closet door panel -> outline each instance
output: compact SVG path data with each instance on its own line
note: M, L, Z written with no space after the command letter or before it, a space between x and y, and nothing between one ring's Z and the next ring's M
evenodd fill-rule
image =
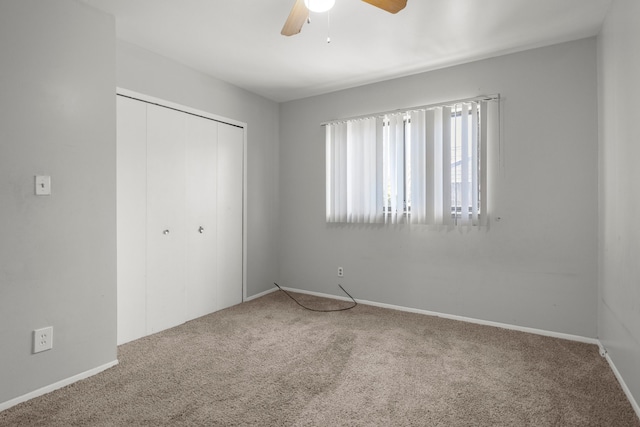
M117 254L117 343L122 344L146 335L146 127L146 103L128 98L117 96Z
M187 277L186 300L187 320L199 317L216 311L217 253L217 214L216 209L217 187L217 136L218 122L189 115L187 122L187 139L186 160L187 168L186 197L187 233Z
M147 330L149 334L183 323L185 318L185 161L186 115L170 109L148 104L147 159Z
M218 256L218 309L222 309L242 302L243 264L243 162L244 129L221 123L218 126L218 180L217 190Z

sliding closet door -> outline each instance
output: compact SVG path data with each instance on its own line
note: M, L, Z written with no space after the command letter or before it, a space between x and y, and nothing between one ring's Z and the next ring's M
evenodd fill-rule
M149 334L183 323L185 319L185 247L186 243L185 228L185 164L186 114L169 109L149 104L147 108L147 330Z
M244 130L235 126L219 123L218 128L218 157L217 161L218 169L217 201L218 247L218 275L217 273L219 310L242 302L243 264L243 160Z
M218 264L217 259L217 214L216 210L217 188L217 137L218 125L215 121L193 116L187 116L187 144L186 157L187 173L186 192L187 238L187 266L186 299L187 321L217 311L216 290Z
M117 269L117 344L122 344L146 335L146 178L146 103L118 96L117 101Z

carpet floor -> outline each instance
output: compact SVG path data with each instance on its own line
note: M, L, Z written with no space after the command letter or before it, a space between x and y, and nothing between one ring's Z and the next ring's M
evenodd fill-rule
M597 346L423 315L361 305L351 310L332 313L314 313L300 308L282 292L275 292L252 301L199 318L179 326L120 346L118 365L92 377L0 412L0 426L19 426L337 426L640 426L640 422ZM322 309L345 307L350 303L294 293L303 304Z

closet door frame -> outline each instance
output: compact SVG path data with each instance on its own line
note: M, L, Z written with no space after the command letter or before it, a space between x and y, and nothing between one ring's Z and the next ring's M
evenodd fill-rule
M242 156L243 169L242 198L242 297L242 301L247 301L247 213L246 209L247 203L247 123L217 115L190 107L123 88L117 87L116 94L160 106L177 110L186 113L234 126L243 129Z

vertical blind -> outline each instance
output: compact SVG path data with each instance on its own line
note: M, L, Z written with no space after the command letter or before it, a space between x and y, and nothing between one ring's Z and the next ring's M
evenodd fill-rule
M361 223L405 223L444 225L483 225L487 217L487 130L498 121L497 107L489 107L497 97L451 103L326 123L326 222Z

